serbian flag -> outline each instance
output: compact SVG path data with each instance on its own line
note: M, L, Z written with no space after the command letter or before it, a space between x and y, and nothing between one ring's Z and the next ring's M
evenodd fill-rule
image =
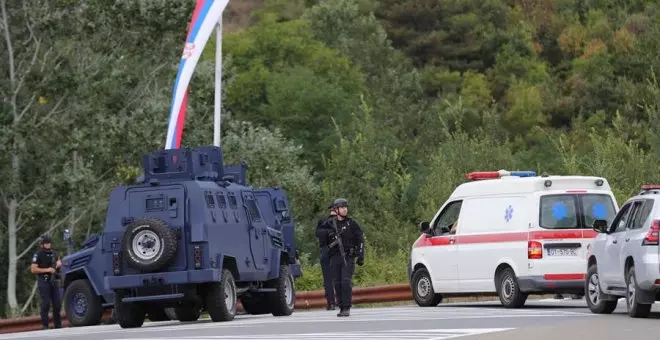
M175 80L169 118L165 149L175 149L180 147L182 133L184 126L188 92L188 86L193 73L204 48L210 36L221 17L226 6L229 0L197 0L196 6L190 23L188 27L187 37L177 75Z

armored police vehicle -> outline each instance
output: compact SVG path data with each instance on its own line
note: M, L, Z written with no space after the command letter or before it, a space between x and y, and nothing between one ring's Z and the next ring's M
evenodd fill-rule
M253 188L245 184L245 165L223 168L223 156L220 147L206 147L166 150L145 155L143 159L144 177L139 185L117 186L110 195L104 231L80 251L63 259L65 295L64 305L70 320L76 320L76 311L85 310L79 300L86 300L86 318L79 323L90 324L97 323L103 307L113 305L121 328L141 327L147 314L165 318L166 308L172 308L179 321L195 321L206 310L213 321L229 321L234 318L239 297L245 312L253 314L271 313L276 316L291 315L295 304L294 278L302 275L295 246L294 223L286 193L278 188Z

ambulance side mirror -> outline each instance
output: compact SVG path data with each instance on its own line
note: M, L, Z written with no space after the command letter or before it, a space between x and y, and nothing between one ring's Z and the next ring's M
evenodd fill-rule
M428 233L430 229L430 223L427 221L423 221L419 223L419 228L420 232L424 233Z
M592 226L593 230L599 233L607 233L607 221L605 220L595 220Z

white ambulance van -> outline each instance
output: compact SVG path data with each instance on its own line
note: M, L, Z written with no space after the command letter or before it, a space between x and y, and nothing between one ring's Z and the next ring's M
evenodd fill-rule
M587 247L597 234L592 228L593 220L602 219L611 222L618 210L618 205L606 178L586 176L538 176L532 171L501 171L466 173L468 181L458 186L429 222L421 222L419 226L422 234L412 245L408 274L414 299L419 306L437 306L445 296L488 295L497 294L505 307L516 308L523 306L529 294L567 293L584 295Z

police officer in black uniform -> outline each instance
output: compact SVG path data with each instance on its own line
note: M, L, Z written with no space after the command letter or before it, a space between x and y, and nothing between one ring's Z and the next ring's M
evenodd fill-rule
M317 224L316 235L319 240L320 254L320 261L324 283L325 297L327 301L327 310L334 310L336 302L335 299L335 294L333 284L332 273L330 263L330 259L328 251L328 243L323 231L322 226L326 219L320 219ZM328 218L334 217L335 213L332 204L328 208L330 211L330 215Z
M55 275L61 266L61 262L58 253L51 249L51 238L47 235L41 236L40 250L33 254L31 268L31 272L37 275L41 302L40 310L42 325L42 329L48 329L49 322L48 315L51 303L53 307L53 319L55 324L55 328L61 328L61 319L60 315L61 307L61 303L59 293L59 289L55 283Z
M330 245L328 251L329 253L335 292L338 296L340 311L337 315L339 317L349 317L352 304L352 277L354 273L356 257L358 266L364 265L364 237L362 229L358 222L348 216L348 203L346 199L339 198L334 201L333 206L336 215L326 220L321 227L321 237L325 237L325 242ZM340 240L345 253L342 257L339 244L333 246L333 242Z

